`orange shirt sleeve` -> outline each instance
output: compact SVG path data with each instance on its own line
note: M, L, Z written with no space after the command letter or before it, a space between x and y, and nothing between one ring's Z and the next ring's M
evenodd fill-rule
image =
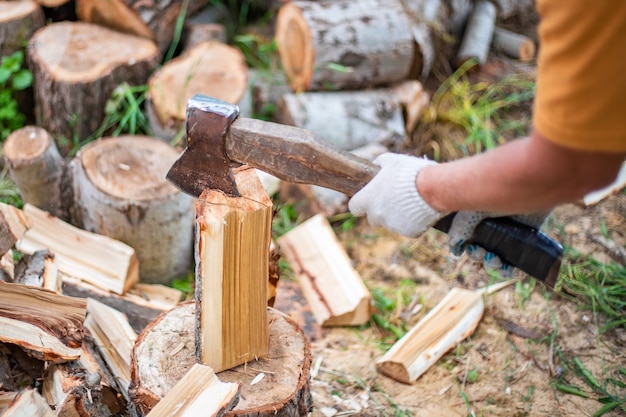
M536 5L541 18L539 29L540 48L538 62L537 85L533 116L533 123L536 130L551 141L568 147L584 150L619 152L626 152L626 0L537 0Z

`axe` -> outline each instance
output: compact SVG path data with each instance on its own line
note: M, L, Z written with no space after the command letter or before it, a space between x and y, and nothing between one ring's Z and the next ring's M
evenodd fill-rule
M184 192L197 198L206 189L218 189L232 196L239 196L231 169L244 163L290 182L312 184L332 189L351 196L367 184L378 172L379 167L371 162L339 149L315 137L311 132L301 128L247 118L238 118L239 110L237 106L209 97L197 94L188 101L186 126L187 132L187 147L167 173L167 179ZM558 276L563 248L560 244L538 230L507 217L487 218L479 224L468 243L474 243L497 255L504 261L553 287ZM448 232L455 212L435 223L434 228L444 232Z

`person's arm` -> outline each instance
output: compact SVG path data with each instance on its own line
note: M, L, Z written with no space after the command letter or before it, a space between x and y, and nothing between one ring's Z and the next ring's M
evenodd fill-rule
M560 204L577 200L589 192L607 185L614 180L626 155L622 153L584 151L563 147L548 140L535 131L530 137L513 141L482 154L446 163L424 167L417 177L416 184L420 194L428 204L440 212L467 211L485 211L503 213L526 213L548 210Z

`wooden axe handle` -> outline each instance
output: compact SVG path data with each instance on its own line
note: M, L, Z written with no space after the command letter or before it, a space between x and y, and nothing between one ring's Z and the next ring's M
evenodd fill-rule
M351 196L365 186L380 169L377 165L321 141L310 132L300 128L252 119L238 118L231 125L225 140L226 153L231 160L252 166L287 181L317 185L335 190ZM497 255L504 261L553 287L558 277L563 249L560 244L538 230L507 217L486 219L478 225L468 243L474 243ZM455 212L435 223L434 228L447 233L451 225Z

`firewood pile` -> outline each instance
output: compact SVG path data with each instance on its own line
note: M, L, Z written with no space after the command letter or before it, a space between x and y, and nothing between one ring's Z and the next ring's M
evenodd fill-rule
M186 101L196 93L239 105L241 115L251 117L266 105L277 106L273 121L304 128L339 148L370 159L388 150L399 150L414 131L431 98L421 83L434 71L473 60L480 67L492 51L523 60L533 60L536 48L532 39L497 26L498 22L532 6L532 1L493 0L453 0L265 1L265 9L274 11L271 36L277 40L280 69L269 75L248 67L243 52L227 42L226 30L219 20L220 14L200 0L111 1L85 0L0 0L0 54L7 55L26 45L27 64L34 77L30 100L20 102L31 124L11 134L3 144L3 163L25 204L23 208L0 205L0 322L0 411L8 416L120 415L307 415L313 404L308 384L311 362L310 346L297 322L272 307L276 298L280 249L300 280L301 289L319 326L357 326L369 321L372 299L324 216L345 211L347 196L311 185L291 185L244 166L234 174L242 196L230 197L209 189L196 201L165 181L165 174L182 150L170 143L185 137ZM153 135L105 136L74 149L103 124L110 95L122 84L148 86L144 108ZM310 219L275 243L272 239L272 195L280 189L279 199L307 198ZM195 271L195 303L183 303L183 293L170 287L173 279ZM471 333L476 320L458 332ZM185 18L181 33L176 33L180 16ZM409 368L412 351L402 356ZM170 60L170 45L180 40ZM182 399L186 405L172 414Z

